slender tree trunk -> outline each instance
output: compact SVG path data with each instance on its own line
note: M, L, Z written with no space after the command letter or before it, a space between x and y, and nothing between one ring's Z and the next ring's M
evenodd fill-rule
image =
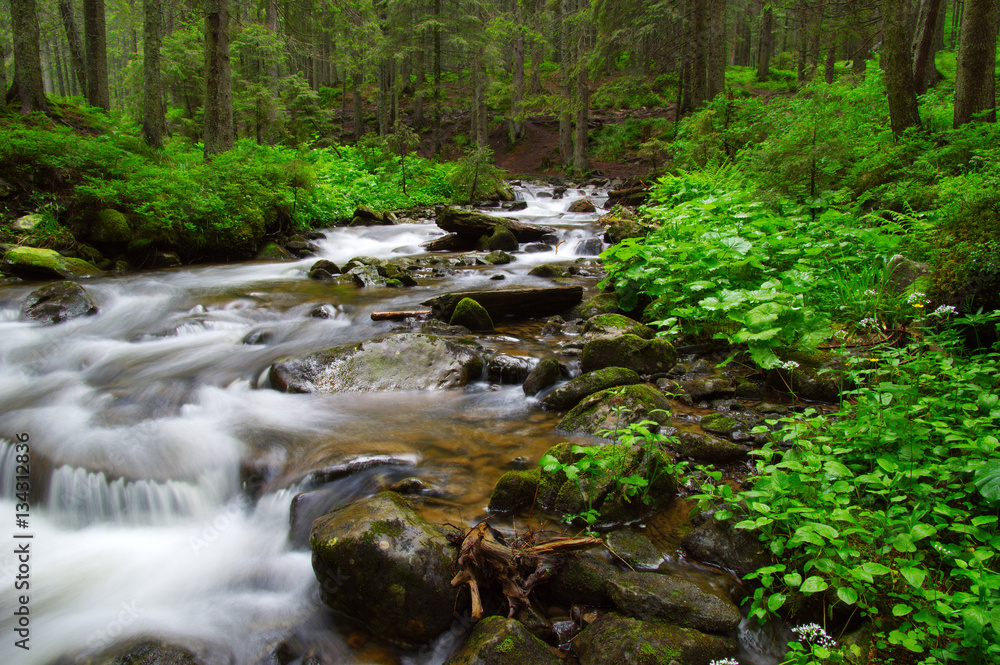
M433 101L434 105L433 114L433 154L438 156L441 152L442 130L442 110L441 87L442 63L441 10L441 0L434 0L434 14L436 21L433 33Z
M830 36L831 42L827 49L824 71L824 80L828 85L833 83L835 78L836 56L836 34L831 31Z
M86 90L86 68L82 49L80 44L80 40L70 0L59 0L59 9L69 48L73 68L81 90Z
M956 128L975 119L987 122L996 122L995 76L998 12L996 0L966 0L961 28L956 74L953 124Z
M360 69L355 71L352 77L353 124L353 131L355 143L359 140L364 133L364 121L363 116L361 86L363 82L363 76Z
M573 164L573 138L572 134L573 106L573 78L571 74L570 40L571 38L570 17L570 0L561 0L560 49L560 87L562 102L559 120L559 138L561 161L561 166L568 167Z
M690 5L691 26L690 31L690 40L692 56L691 85L691 108L701 107L707 101L708 87L708 67L709 23L707 19L708 5L708 0L691 0Z
M937 71L934 65L934 47L938 32L938 26L941 20L941 11L942 0L924 0L921 4L917 31L914 46L914 87L918 95L926 92L929 84L929 70Z
M8 83L6 69L6 50L7 46L1 34L0 37L0 99L5 99L8 91Z
M511 105L508 129L508 141L512 146L524 135L524 111L523 107L525 76L525 33L522 25L523 19L519 8L515 15L515 35L512 47L512 56Z
M589 73L587 56L585 50L582 34L577 46L578 51L576 97L576 108L575 129L573 147L573 168L576 173L582 175L589 169L588 133L590 93L589 86ZM581 25L578 29L583 33L584 29Z
M86 82L87 86L87 101L92 105L106 110L110 110L110 98L107 57L105 11L104 0L84 0L83 5L84 14Z
M231 76L229 28L229 0L205 0L205 69L206 91L204 110L204 153L206 159L210 159L213 155L228 151L234 147L235 139L233 117L233 103L231 85Z
M767 5L763 8L762 15L762 20L761 33L759 41L757 79L759 81L765 81L769 79L770 75L770 60L773 47L773 15L771 6Z
M706 98L710 100L725 90L725 74L728 50L727 27L726 23L727 13L727 0L709 0L708 5L709 24L708 29L707 87Z
M162 38L162 13L161 0L144 0L143 87L143 117L142 136L150 147L158 149L163 147L164 116L160 61L160 53Z
M267 104L263 110L265 128L261 135L261 139L264 143L271 144L275 143L278 139L276 131L278 104ZM264 22L266 29L273 35L278 36L278 8L275 0L266 0ZM277 59L275 58L269 61L266 67L266 75L267 85L272 95L276 97L278 93L278 76L279 76Z
M899 136L908 128L920 126L920 121L913 76L913 63L911 51L912 36L907 29L906 12L906 0L883 0L883 31L882 64L885 71L891 126L894 135Z
M49 108L45 97L41 63L39 27L36 11L35 0L14 0L10 3L12 25L14 60L14 83L5 95L8 103L16 99L20 100L22 113L27 114L37 111L48 112Z
M426 83L426 41L422 40L417 59L416 86L414 94L414 105L412 125L414 130L420 129L424 124L424 102Z

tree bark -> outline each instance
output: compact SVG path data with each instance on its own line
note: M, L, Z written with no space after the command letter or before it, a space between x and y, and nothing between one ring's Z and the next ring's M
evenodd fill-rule
M74 16L70 0L59 0L59 9L69 48L73 68L81 90L86 92L86 67Z
M6 70L6 44L4 41L2 36L0 36L0 99L5 99L7 94L8 84Z
M162 38L162 13L161 0L144 0L143 84L143 115L142 136L150 147L158 149L163 147L164 116L160 61L160 53Z
M885 73L889 104L890 124L894 135L898 137L908 128L920 126L920 121L913 75L913 63L911 50L912 36L907 29L906 11L907 7L906 0L883 0L883 48L882 63Z
M441 0L434 0L434 15L436 20L433 32L433 100L434 104L433 115L433 155L439 155L441 151L442 133L442 110L441 87L442 65L442 40L440 24L441 20Z
M961 26L956 74L953 124L956 128L975 119L991 123L996 121L995 76L998 11L996 0L966 0Z
M709 0L708 5L709 22L708 30L707 86L706 99L710 100L725 90L725 74L728 50L727 27L727 0Z
M914 87L918 95L926 92L932 78L931 71L937 72L934 63L934 47L937 36L937 29L941 20L941 11L942 0L922 0L914 46Z
M773 15L771 7L768 5L763 8L762 15L761 35L759 41L757 79L759 81L765 81L769 79L770 75L769 71L771 54L773 49Z
M708 5L707 0L691 0L691 26L690 39L692 54L691 87L691 97L690 104L693 109L700 107L706 102L708 91L708 48L709 40L707 15Z
M204 110L204 154L206 159L210 159L213 155L225 152L233 148L235 142L233 116L233 102L231 84L231 74L229 28L229 0L205 0L205 68L206 94Z
M570 51L571 31L570 0L561 0L560 40L560 88L562 103L559 119L559 138L561 165L569 168L573 163L573 137L572 133L573 107L573 78L571 72L571 62Z
M14 60L14 77L13 84L6 94L8 104L15 99L20 99L22 113L27 114L37 111L48 112L49 108L45 97L41 64L39 26L37 18L35 0L13 0L10 4L11 8Z
M581 21L577 21L576 26L577 33L576 48L577 56L576 107L575 130L573 144L573 170L582 175L589 169L588 133L590 95L589 82L589 70L587 54L586 33L586 25Z
M104 0L84 0L83 5L85 40L86 96L88 102L92 105L106 110L110 110L110 97L108 75L105 12Z
M519 3L515 12L515 33L512 48L512 85L510 117L508 123L508 142L512 145L522 138L524 133L524 112L523 108L525 77L525 31L523 25L523 18Z

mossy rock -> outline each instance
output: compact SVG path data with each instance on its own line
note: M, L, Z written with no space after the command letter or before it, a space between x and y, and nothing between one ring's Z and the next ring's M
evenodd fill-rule
M793 350L780 353L782 360L798 362L799 366L793 370L779 369L768 370L766 377L767 384L774 389L784 392L792 392L800 399L830 403L838 403L841 390L850 390L853 386L845 375L845 370L842 357L832 353L820 351L806 351Z
M607 367L623 367L632 369L640 374L655 374L669 371L676 363L677 354L672 344L664 339L644 339L636 335L626 334L615 338L606 338L591 340L585 344L581 358L581 371L588 372Z
M132 239L133 229L125 215L115 209L103 209L97 213L90 227L88 236L91 241L101 243L127 243Z
M663 622L676 626L695 629L706 633L727 634L735 631L742 619L742 615L732 599L721 594L707 591L694 582L679 576L649 572L630 572L621 574L608 582L609 594L619 612L637 619Z
M604 314L609 314L620 313L619 304L619 299L616 293L609 292L599 294L586 300L575 307L571 312L572 316L589 320L594 317Z
M552 264L541 264L532 268L528 273L531 276L545 278L560 278L569 277L571 274L567 268Z
M633 219L622 219L621 218L608 220L609 224L605 230L604 241L612 245L616 245L628 238L643 238L650 229L637 220Z
M256 260L281 261L292 261L296 259L288 250L274 242L268 242L259 250L255 256Z
M620 571L594 552L586 552L568 558L548 583L540 589L557 604L567 606L575 604L579 605L606 606L611 604L611 598L607 589L607 582L618 576Z
M329 349L297 359L280 360L272 365L269 372L269 381L275 389L293 393L311 393L364 392L398 390L430 390L460 387L480 378L483 368L482 358L471 348L437 336L418 333L402 333Z
M572 408L583 399L593 394L613 387L636 384L640 383L641 379L634 370L620 367L608 367L582 374L552 391L541 400L542 404L550 408L561 410Z
M664 553L644 536L629 529L621 529L609 532L605 538L606 546L616 557L635 570L656 570L665 559Z
M495 354L488 360L486 368L487 379L493 383L504 384L522 384L533 369L533 360L527 357L502 354Z
M576 434L603 435L602 432L608 431L607 438L615 439L621 431L633 424L649 420L661 425L669 423L671 403L660 391L646 384L634 384L603 390L586 397L561 420L557 427L561 431Z
M559 361L554 357L548 357L540 361L526 378L522 386L523 392L528 396L533 396L559 381L562 375L563 369Z
M498 250L496 251L492 251L482 257L481 260L488 265L505 265L514 261L514 257L506 252Z
M581 632L573 642L574 651L581 665L667 665L674 661L686 665L709 665L712 661L735 657L739 649L736 638L708 635L696 630L636 619L612 612L604 615Z
M701 428L706 432L721 436L732 437L742 426L741 422L729 414L723 413L714 413L704 416L700 422Z
M3 272L28 280L46 280L63 279L70 280L103 275L103 272L93 265L80 259L66 257L53 250L21 246L12 248L5 253L2 264Z
M641 519L647 509L651 510L670 502L676 493L676 478L667 470L672 461L668 453L661 449L614 444L577 448L566 442L553 447L542 457L552 456L563 466L547 472L542 462L537 500L542 507L565 515L579 515L592 508L598 512L597 526L607 526L629 523ZM623 477L638 474L650 481L646 489L647 504L639 497L626 497L619 484L616 475ZM564 470L565 466L575 464L589 455L595 468L603 465L612 471L598 475L585 475L578 479L570 479Z
M679 456L690 458L700 461L715 464L724 464L744 460L748 457L750 448L745 446L712 436L695 432L680 432L673 447Z
M62 665L202 665L206 662L197 657L193 651L186 647L175 644L171 644L154 639L139 638L124 641L109 647L97 653L79 657L64 657L57 661Z
M21 233L29 233L44 222L44 215L37 213L30 213L32 214L24 215L14 220L11 224L11 228L15 231Z
M487 310L476 301L470 298L463 298L456 306L454 311L449 321L449 325L458 325L463 326L475 332L490 332L494 330L493 322Z
M492 616L480 620L467 638L444 664L449 665L560 665L563 661L555 650L528 632L522 624L515 620L497 616Z
M337 275L342 273L341 269L336 264L328 260L322 259L313 263L307 275L310 279L323 280L333 279Z
M98 307L88 292L76 282L65 281L49 285L31 292L22 304L22 318L33 321L50 324L57 324L78 317L92 315L98 313Z
M505 226L499 224L493 228L492 234L482 237L479 244L480 250L492 252L510 252L517 251L519 247L517 238L512 231Z
M497 482L491 496L488 508L489 512L512 512L522 508L530 507L534 502L538 488L540 471L536 468L529 470L515 470L504 473Z
M450 584L453 573L453 548L439 529L419 516L405 497L393 492L384 493L343 506L314 521L310 538L313 568L320 585L320 596L326 605L369 628L374 634L398 644L410 647L428 642L449 628L453 619L454 591Z
M751 589L760 586L759 580L746 580L746 576L763 567L771 565L775 562L770 552L753 531L734 528L734 520L717 520L712 517L707 518L683 538L681 544L690 555L699 561L731 571Z
M369 265L359 265L344 272L345 278L349 278L357 286L362 288L381 287L386 286L386 279L380 272L377 266Z
M652 328L621 314L612 313L597 315L587 320L584 326L584 341L602 338L613 338L628 334L648 340L655 338L655 332Z

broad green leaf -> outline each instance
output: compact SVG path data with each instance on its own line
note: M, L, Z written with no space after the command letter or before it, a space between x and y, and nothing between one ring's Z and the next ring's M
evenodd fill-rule
M881 564L873 562L867 562L862 565L862 569L866 572L872 575L883 575L891 572L891 569Z
M900 616L904 616L910 613L914 609L910 606L905 604L900 603L893 606L892 610L893 616L899 617Z
M786 600L785 594L775 593L769 596L767 602L768 608L771 612L775 612L783 606Z
M837 590L837 595L840 600L849 605L854 604L858 601L858 594L852 587L839 587Z
M784 575L783 580L786 585L790 587L796 587L802 584L802 576L796 571Z
M828 583L822 578L818 576L809 576L803 583L799 589L804 593L816 593L824 591L829 587Z
M974 476L974 481L981 495L988 501L995 502L1000 500L1000 460L991 460L982 467L977 470Z

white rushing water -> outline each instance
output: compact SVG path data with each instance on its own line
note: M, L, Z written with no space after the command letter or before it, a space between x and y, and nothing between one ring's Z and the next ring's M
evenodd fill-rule
M49 327L19 320L20 302L36 285L0 286L0 437L0 516L8 522L0 565L0 599L5 610L0 620L0 663L50 663L61 655L98 650L131 635L154 634L205 647L205 654L236 664L254 663L293 629L326 616L316 603L309 551L288 545L290 490L271 491L253 503L243 493L241 463L270 455L281 459L303 441L312 445L336 431L347 432L363 449L367 441L384 442L391 435L358 421L371 416L366 405L322 396L288 395L256 387L273 360L387 333L393 324L371 322L370 311L406 307L446 290L497 286L491 276L502 272L505 285L548 283L526 274L535 263L575 260L572 248L595 233L594 216L565 213L572 199L539 198L531 187L521 190L529 209L514 214L522 220L558 226L564 241L557 250L518 255L515 263L488 271L472 270L400 290L324 286L306 278L310 264L322 257L339 264L359 254L387 258L421 254L420 244L442 233L433 223L328 230L317 257L286 263L259 262L150 272L84 281L100 313ZM445 411L492 423L499 412L525 410L521 392L471 392L432 405L418 396L410 400L442 422ZM32 503L26 529L15 529L17 451L9 444L19 432L29 435ZM30 597L30 652L17 649L12 638L19 619L10 612L21 593ZM31 534L29 588L15 591L19 567L12 545L14 533ZM427 427L393 402L382 406L375 396L371 406L405 427ZM420 459L422 445L449 447L428 430L393 445L412 448L412 459ZM327 652L345 648L332 637ZM327 318L308 316L321 306Z

